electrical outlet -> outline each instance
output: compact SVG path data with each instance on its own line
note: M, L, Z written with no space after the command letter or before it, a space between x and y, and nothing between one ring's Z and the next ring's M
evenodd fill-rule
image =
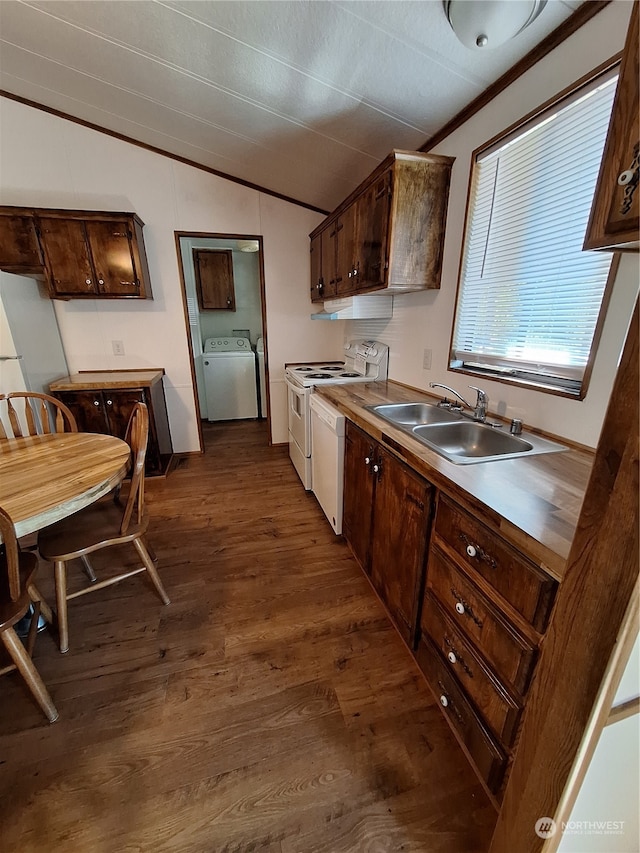
M431 370L432 360L432 349L424 349L423 358L423 369L427 370Z
M113 354L117 356L124 356L125 354L124 346L123 341L119 341L113 340L112 343Z

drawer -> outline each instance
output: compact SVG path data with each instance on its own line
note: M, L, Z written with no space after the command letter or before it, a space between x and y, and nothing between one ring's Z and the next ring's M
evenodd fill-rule
M480 575L539 632L543 632L546 626L558 583L474 518L445 499L440 498L437 510L435 532L445 545L455 553L463 566Z
M503 777L507 759L506 755L473 709L447 668L439 653L427 638L421 638L416 654L417 660L431 688L439 700L442 710L449 720L490 791L495 793L498 789Z
M473 646L464 635L448 618L434 597L427 592L424 602L421 627L442 654L447 667L460 683L474 703L484 719L503 745L510 746L513 741L521 710L519 703L511 696Z
M467 577L436 548L432 546L429 557L427 573L427 587L437 598L450 618L475 643L497 672L501 680L511 684L520 695L524 694L528 687L537 657L537 649Z

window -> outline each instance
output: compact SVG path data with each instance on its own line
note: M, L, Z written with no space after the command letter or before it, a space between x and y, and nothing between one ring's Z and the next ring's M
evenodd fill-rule
M478 153L475 157L453 336L450 368L580 397L584 396L584 384L612 261L612 254L581 251L611 113L618 70L601 76Z

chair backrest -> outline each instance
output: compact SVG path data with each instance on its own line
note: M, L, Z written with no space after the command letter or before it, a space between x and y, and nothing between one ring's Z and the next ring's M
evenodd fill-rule
M145 463L148 440L149 424L148 410L145 403L137 402L130 415L125 438L131 449L131 476L130 488L121 523L121 535L125 535L135 511L137 522L141 521L144 510L144 483Z
M18 548L14 525L8 514L0 507L0 534L5 553L5 560L0 560L0 568L6 560L6 565L8 577L8 587L10 599L16 602L20 596L20 581Z
M67 406L52 396L34 392L12 392L0 398L0 438L30 436L63 432L77 432L78 430L74 416Z

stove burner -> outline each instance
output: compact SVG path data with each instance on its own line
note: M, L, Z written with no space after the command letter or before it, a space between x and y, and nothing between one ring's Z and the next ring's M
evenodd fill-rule
M361 376L362 375L354 372L344 372L340 374L341 377L348 378L357 378Z
M295 368L296 372L307 372L313 370L313 368L305 366L301 367L299 367Z
M307 375L307 378L316 380L321 379L330 379L332 378L331 374L325 373L311 373Z
M327 365L321 367L320 370L325 371L339 372L339 371L343 370L344 365Z

